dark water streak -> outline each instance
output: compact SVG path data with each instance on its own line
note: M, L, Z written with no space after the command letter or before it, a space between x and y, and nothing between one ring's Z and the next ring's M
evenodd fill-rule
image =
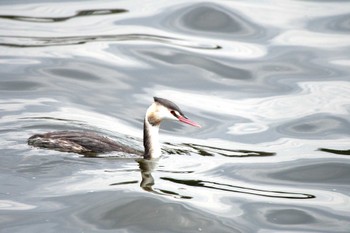
M350 155L350 149L348 150L338 150L336 149L322 148L317 149L320 151L336 154L341 155Z
M236 193L253 195L265 197L276 198L299 199L305 199L316 198L315 196L310 194L296 193L287 192L272 190L267 190L257 189L245 187L219 183L210 181L196 180L179 180L171 178L163 177L161 179L169 181L176 183L183 184L196 187L201 187L218 190L222 191L226 191Z
M126 13L129 11L125 9L93 9L91 10L85 10L77 11L75 15L64 17L34 17L30 16L12 15L0 15L0 18L12 20L28 22L41 23L53 23L58 22L67 21L74 18L81 17L91 16L106 15L110 15L117 14Z
M41 37L5 36L0 36L0 45L3 46L23 48L43 47L52 46L58 46L79 45L91 42L110 41L118 42L119 41L134 41L155 42L173 45L177 46L184 47L199 49L204 49L213 50L222 48L218 45L215 45L200 43L174 38L162 36L146 34L126 34L122 35L118 34L119 35L111 35L89 36L60 37ZM13 41L17 41L14 44Z

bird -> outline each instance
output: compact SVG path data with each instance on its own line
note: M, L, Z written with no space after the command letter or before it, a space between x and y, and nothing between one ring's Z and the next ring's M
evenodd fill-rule
M165 120L177 121L196 127L201 127L199 124L189 119L176 104L169 100L158 97L153 97L154 101L147 109L144 119L143 132L143 140L144 152L142 153L138 150L110 139L110 138L100 135L94 132L84 131L55 131L42 134L35 134L27 139L28 144L34 147L51 149L63 152L71 152L81 154L87 156L92 156L97 154L113 152L117 151L132 154L143 155L143 159L156 159L162 156L161 147L159 140L159 130L161 123Z

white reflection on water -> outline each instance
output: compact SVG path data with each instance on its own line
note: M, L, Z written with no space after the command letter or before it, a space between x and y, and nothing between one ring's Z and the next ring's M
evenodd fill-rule
M40 98L36 99L13 99L10 101L6 100L4 101L0 100L0 107L2 111L7 112L20 111L25 109L28 105L37 106L44 106L44 105L57 103L58 101L51 98ZM5 115L4 118L5 120L8 116L8 113L6 117ZM9 117L9 120L13 120L14 119Z
M34 209L37 207L33 205L29 205L24 203L17 202L10 200L6 200L2 199L2 201L0 198L0 210L11 210L9 211L18 210L27 210Z
M238 135L241 134L243 135L246 134L260 133L265 131L268 130L269 127L265 124L263 123L259 123L256 122L252 123L236 123L235 125L228 128L228 134Z
M346 47L350 46L350 35L338 34L327 34L323 33L306 31L298 30L292 30L281 34L271 41L276 45L300 46L315 47L319 48L320 47L326 49Z
M333 1L302 1L301 5L299 1L282 1L278 2L267 0L262 3L257 5L254 1L235 2L229 3L227 5L236 6L240 8L238 9L242 12L251 20L259 23L268 27L273 26L281 28L292 28L301 27L305 26L305 20L308 19L321 17L326 16L330 16L348 13L348 2L344 1L337 4ZM244 7L239 7L240 6L246 6Z

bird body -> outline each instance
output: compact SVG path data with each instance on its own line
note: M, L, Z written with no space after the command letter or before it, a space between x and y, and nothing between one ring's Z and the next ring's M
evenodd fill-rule
M140 151L100 135L93 132L75 131L57 131L43 134L35 134L28 139L28 144L37 147L46 148L60 151L77 153L87 155L112 152L117 151L132 154L140 154ZM159 140L159 129L160 125L163 120L170 120L179 121L196 127L200 127L200 125L190 120L185 116L177 105L170 101L162 98L154 97L154 101L151 106L147 109L144 120L143 139L144 150L143 157L146 159L153 159L161 157L161 148Z

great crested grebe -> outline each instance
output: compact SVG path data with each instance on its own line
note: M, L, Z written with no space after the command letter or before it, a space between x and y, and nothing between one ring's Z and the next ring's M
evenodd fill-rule
M117 151L134 154L140 154L140 151L114 141L106 137L97 134L93 132L75 131L57 131L55 132L50 132L43 134L35 134L28 139L28 144L37 147L46 148L66 152L72 152L86 155L112 152ZM159 126L163 120L171 120L178 121L197 127L201 127L198 123L194 122L187 118L176 104L166 99L154 97L154 101L151 106L147 109L144 120L143 139L144 150L143 157L146 159L150 159L159 158L161 155L161 149L159 141Z

